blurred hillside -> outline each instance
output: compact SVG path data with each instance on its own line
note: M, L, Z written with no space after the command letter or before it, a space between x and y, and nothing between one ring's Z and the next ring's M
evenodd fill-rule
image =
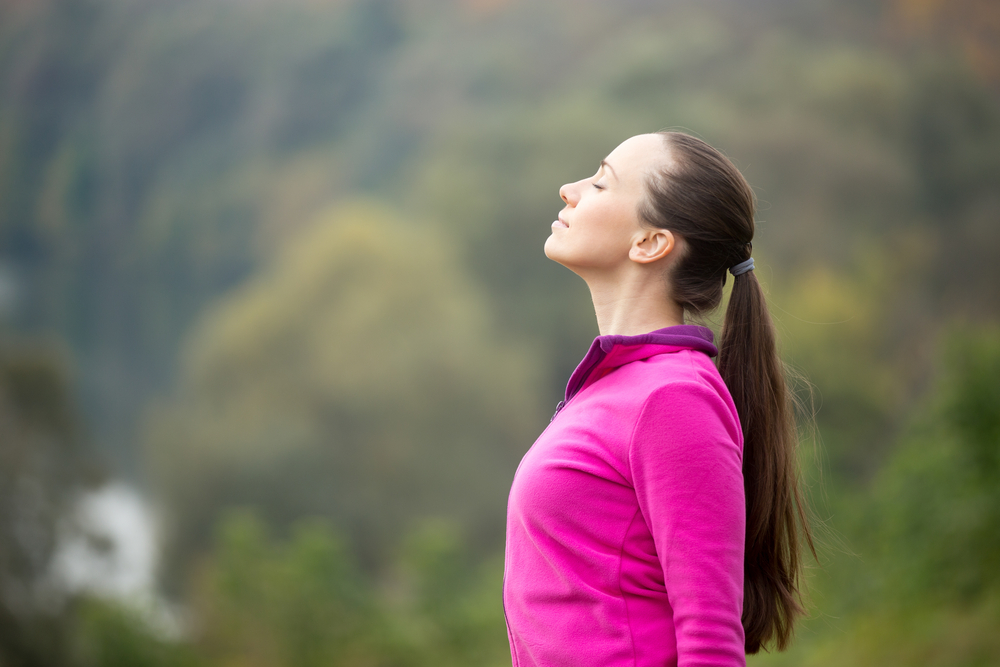
M972 371L991 366L1000 302L1000 10L989 0L621 2L458 0L227 1L223 0L2 0L0 15L0 337L61 339L69 354L54 357L83 415L87 460L142 487L164 518L162 582L192 613L191 647L148 635L141 621L90 601L51 612L67 622L66 657L104 665L116 649L165 660L246 664L351 664L435 663L482 664L503 660L503 626L489 595L510 477L596 331L586 288L540 253L563 183L593 172L599 160L629 134L684 127L727 151L755 187L760 201L755 254L773 303L785 357L815 385L819 439L806 467L830 535L814 584L816 615L789 660L832 665L828 647L850 643L862 664L994 664L1000 648L966 637L964 653L924 627L1000 627L996 578L936 579L932 572L986 572L996 549L989 529L1000 501L988 491L990 458L1000 442L993 428L963 434L952 403L989 425L1000 407L962 395L961 386L996 387ZM312 602L356 629L327 641L321 628L295 653L296 595L260 590L246 608L288 608L289 617L254 620L237 612L249 566L284 581L368 582ZM462 579L453 598L438 600L422 581L446 582L449 571ZM915 582L904 621L897 565ZM963 545L922 560L909 556L940 540ZM919 521L936 489L941 492L943 519ZM890 653L918 635L930 643L916 656ZM57 664L25 651L1 664ZM74 486L25 467L22 479ZM8 503L4 521L17 523L21 505ZM137 642L115 649L106 637L121 635ZM318 517L304 538L291 526ZM243 583L212 595L227 577ZM933 661L950 651L966 662Z

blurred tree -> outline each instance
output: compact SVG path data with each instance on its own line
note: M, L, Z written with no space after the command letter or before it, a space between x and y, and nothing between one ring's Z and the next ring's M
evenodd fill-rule
M345 544L323 520L299 521L288 540L273 540L253 513L242 511L223 516L212 552L202 563L193 598L195 622L194 645L212 664L269 667L292 665L299 667L357 665L408 667L449 667L509 665L509 655L499 594L501 573L497 563L477 568L453 523L437 521L425 523L408 536L382 584L353 564Z
M400 594L389 600L390 619L394 620L410 658L402 663L416 667L480 665L488 666L509 664L510 658L502 601L503 564L499 557L482 561L472 558L460 532L454 524L438 520L430 520L418 525L403 544L396 571Z
M376 664L370 658L377 650L381 622L371 588L351 562L346 546L334 536L327 525L319 522L298 523L287 545L272 545L263 525L250 513L231 513L220 522L220 532L211 559L205 564L195 593L196 641L208 658L221 664L321 666L332 665Z
M893 448L893 432L905 414L915 378L905 369L914 359L893 335L891 301L905 292L898 266L907 264L912 258L899 247L895 258L884 252L874 252L858 262L854 272L838 272L822 266L798 273L793 281L767 281L783 357L815 387L814 404L824 460L814 464L828 467L833 474L826 482L860 488L878 472ZM762 261L760 274L766 277L770 267ZM810 467L810 475L820 471Z
M946 602L977 600L985 596L1000 594L1000 533L996 530L1000 523L1000 327L990 327L953 331L947 342L941 377L925 408L915 418L898 451L874 487L878 503L876 539L884 548L882 567L895 575L890 585L919 600L929 594Z
M1000 559L1000 374L1000 327L995 324L955 326L939 347L937 378L910 415L891 456L861 497L846 505L836 525L848 536L851 551L826 564L816 589L822 601L794 651L784 656L760 656L751 661L754 665L822 667L847 664L871 667L894 664L922 667L974 667L997 664L1000 659L1000 572L996 566Z
M0 663L6 667L40 667L64 664L68 660L66 598L53 579L52 562L60 533L70 519L73 502L85 487L96 482L98 470L83 444L82 429L71 398L65 351L55 344L4 339L0 339Z
M113 601L91 598L78 601L74 622L72 666L77 667L204 667L209 664L197 655L191 646L177 640L165 638L162 632L153 627L137 608Z
M480 547L495 547L501 535L506 493L518 459L544 422L544 407L538 397L537 360L530 348L496 336L482 296L458 264L452 245L432 227L400 224L394 212L367 203L332 209L286 247L268 271L208 311L186 346L184 374L175 399L150 413L146 444L172 528L173 564L203 548L221 509L232 504L256 507L267 520L282 525L302 515L321 514L332 518L360 545L368 563L392 545L411 520L429 514L457 518Z
M267 251L258 245L258 233L271 203L283 194L281 171L289 154L307 153L342 136L374 99L380 70L402 37L395 1L261 5L248 12L224 2L164 4L127 0L54 0L21 7L21 3L0 3L0 262L14 270L21 295L12 319L21 330L56 329L70 343L80 367L81 402L99 435L99 445L118 469L137 478L139 466L134 429L144 401L172 381L180 338L206 301L245 278ZM329 172L335 160L325 153L321 168L324 200L341 189ZM383 168L403 154L382 151L376 169Z

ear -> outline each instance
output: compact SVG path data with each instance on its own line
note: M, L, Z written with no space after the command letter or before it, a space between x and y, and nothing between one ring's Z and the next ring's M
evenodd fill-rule
M640 264L650 264L666 257L673 251L676 245L676 239L671 231L658 228L643 229L641 233L635 237L629 251L629 259Z

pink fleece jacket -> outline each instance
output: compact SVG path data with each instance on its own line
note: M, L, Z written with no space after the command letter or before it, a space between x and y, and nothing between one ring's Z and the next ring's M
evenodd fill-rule
M569 382L566 397L550 424L523 458L515 476L509 498L503 599L514 667L721 666L745 665L742 613L745 514L740 423L729 393L710 357L716 354L710 329L678 325L640 336L599 336Z

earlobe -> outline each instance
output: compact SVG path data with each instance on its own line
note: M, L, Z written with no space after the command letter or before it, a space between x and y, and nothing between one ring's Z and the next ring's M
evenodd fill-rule
M676 245L673 233L664 229L644 230L643 234L634 241L629 253L629 258L637 263L646 264L658 261L668 256L674 249Z

